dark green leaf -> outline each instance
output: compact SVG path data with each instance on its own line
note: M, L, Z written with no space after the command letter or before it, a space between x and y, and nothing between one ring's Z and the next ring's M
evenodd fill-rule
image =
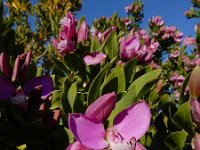
M110 68L113 64L115 59L112 59L114 60L110 60L112 61L104 67L94 79L91 84L89 88L87 99L87 103L88 105L90 104L97 99L100 95L100 87L106 74L109 70L107 69L111 69Z
M185 96L185 91L188 84L188 83L190 76L190 72L186 77L181 88L181 90L179 100L179 104L181 105L189 100L189 97L187 96Z
M194 135L193 124L191 115L190 110L190 104L191 103L187 102L183 104L178 108L178 109L176 113L174 114L173 119L177 126L182 128L191 135Z
M166 138L165 143L169 149L174 150L182 150L185 144L186 139L187 135L187 133L183 131L177 131L173 133L172 133Z
M113 91L117 91L117 93L119 93L123 91L125 91L125 76L123 67L121 65L117 65L114 69L104 81L102 84L100 88L100 92L102 95L102 91L104 93L112 92ZM111 85L111 86L108 86L110 84L113 79L114 79L117 78L117 82L115 82L112 84ZM108 88L106 88L106 86L110 87ZM104 89L105 88L107 89ZM112 88L114 89L111 89Z

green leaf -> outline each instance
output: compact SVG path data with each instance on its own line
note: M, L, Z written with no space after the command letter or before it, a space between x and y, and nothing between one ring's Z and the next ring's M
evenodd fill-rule
M161 98L160 100L160 104L163 111L168 115L169 115L169 108L170 102L170 98L168 94L164 94Z
M112 65L113 65L115 59L116 58L112 59L110 63L105 66L94 79L91 84L89 88L87 99L87 105L91 104L94 101L100 96L100 87L106 74L109 70Z
M36 76L37 77L41 76L43 71L43 68L42 67L38 67L37 69Z
M76 82L74 83L73 83L69 89L67 97L68 97L68 99L70 106L72 110L73 113L74 111L74 104L76 99L77 93L77 86Z
M23 145L16 146L17 150L26 150L27 149L27 145L25 144L21 144Z
M95 36L91 38L91 47L90 52L94 52L98 50L101 46L100 42L99 41L97 36Z
M62 92L59 90L54 90L52 96L51 103L51 105L50 109L52 109L61 108L62 110L62 107L61 100L60 100Z
M158 93L156 89L154 89L150 94L148 100L148 104L151 106L156 103L156 101L158 97Z
M185 96L185 91L188 84L188 83L190 76L190 72L186 77L181 88L181 90L179 100L179 104L181 105L189 100L189 97Z
M178 131L174 132L171 134L166 138L165 143L169 149L174 150L183 150L185 143L187 135L187 133L183 131Z
M191 135L194 135L193 124L191 115L190 110L190 104L191 103L187 102L183 104L178 108L178 109L176 113L174 114L173 119L177 126L182 128Z
M104 93L108 93L113 91L117 91L117 93L122 93L120 92L125 91L126 86L125 85L126 81L125 83L125 76L123 67L121 65L117 65L114 69L104 81L102 84L100 88L100 92L102 95L102 91ZM111 81L114 79L116 79L117 77L117 82L114 82L113 85Z
M66 78L63 84L63 90L61 96L62 107L65 114L66 115L68 115L69 112L73 112L72 111L68 98L68 92L71 85L71 84L68 78Z
M136 69L136 65L138 61L137 62L137 58L134 58L129 61L124 65L124 69L126 81L126 86L130 85L131 81L132 82L131 78L132 79L135 73Z
M69 72L63 63L58 60L53 56L52 57L52 58L54 62L58 69L64 73L66 76Z
M135 86L135 91L134 91L136 94L137 95L140 91L147 83L155 80L159 78L158 77L161 73L162 70L160 69L156 69L158 70L154 70L147 73L143 75L134 81L133 82L128 89L129 89L133 86Z
M110 35L106 41L105 47L104 45L105 52L108 56L110 59L111 59L118 55L119 51L119 45L118 41L117 34L114 30Z

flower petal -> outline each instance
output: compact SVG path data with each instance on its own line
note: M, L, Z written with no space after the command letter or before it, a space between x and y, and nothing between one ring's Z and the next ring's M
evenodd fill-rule
M113 93L109 93L104 95L99 98L88 107L85 113L86 116L92 119L95 119L95 121L100 122L102 122L106 120L114 108L115 106L116 100L116 96L115 92L111 92Z
M200 125L200 104L197 99L192 99L190 102L191 108L191 112L193 121L198 125Z
M0 77L0 100L10 98L15 94L15 87L8 79L4 77Z
M95 52L90 54L89 54L84 57L84 61L86 65L94 65L99 64L105 60L106 56L104 53Z
M86 147L77 141L73 143L68 146L65 150L93 150L91 149Z
M36 87L41 86L42 90L41 98L44 99L45 99L50 95L53 90L53 82L51 77L49 76L41 76L39 77L33 78L33 79L24 84L23 89L24 93L27 95L31 93Z
M137 140L141 138L145 133L148 129L150 122L151 116L150 109L146 102L144 101L139 101L128 108L119 113L116 117L114 121L114 128L123 136L125 140L129 140L134 137Z
M134 146L136 146L134 150L146 150L146 148L138 142L136 142L136 145Z
M77 39L78 43L82 41L87 41L88 39L88 28L87 24L85 20L83 20L83 21L80 26L80 27L77 32Z
M81 114L69 114L68 123L69 127L74 135L77 141L78 141L82 144L90 148L95 149L102 149L106 147L107 145L107 144L104 139L105 133L104 127L102 123L96 123L92 121L87 117Z

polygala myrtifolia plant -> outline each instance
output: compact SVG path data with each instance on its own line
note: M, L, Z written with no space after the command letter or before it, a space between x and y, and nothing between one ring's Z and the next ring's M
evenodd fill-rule
M77 21L74 11L79 10L81 5L81 0L73 1L40 1L33 7L30 1L24 1L13 0L4 3L10 12L6 17L3 3L0 4L0 30L1 34L0 51L0 147L6 149L33 149L84 150L171 150L181 150L200 149L200 78L200 60L199 56L200 46L200 22L194 27L196 37L189 36L183 37L183 33L174 26L167 26L161 16L152 16L149 20L149 27L145 29L141 28L144 4L139 0L137 0L125 7L127 17L122 18L116 13L109 17L101 17L95 20L92 26L88 26L86 16ZM199 17L200 0L192 0L193 7L184 14L189 18ZM36 30L32 30L27 19L31 15L36 16Z

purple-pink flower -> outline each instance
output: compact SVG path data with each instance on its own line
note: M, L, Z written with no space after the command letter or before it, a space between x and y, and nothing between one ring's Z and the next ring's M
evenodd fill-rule
M154 16L156 17L151 17L153 18L149 19L149 22L150 26L153 26L151 27L155 26L160 27L164 25L164 21L162 20L161 16Z
M110 34L111 32L116 30L116 27L114 26L106 30L102 33L98 31L94 28L91 29L92 36L95 37L96 36L101 44L102 43L107 39L107 38Z
M186 46L195 44L196 40L195 38L191 37L185 37L183 43L185 44L183 45L187 45Z
M97 52L93 52L95 53L91 53L85 56L84 57L83 59L85 64L88 65L95 65L99 64L105 60L107 56L103 53Z
M170 52L170 57L175 58L177 58L180 54L179 50L177 50L173 51L171 54Z
M132 29L127 36L120 39L120 54L121 58L125 58L125 59L129 60L137 56L138 61L139 61L143 63L148 63L152 60L154 52L158 49L159 43L154 40L155 39L150 39L149 35L147 34L146 34L145 30L143 30L135 31L135 33Z
M70 129L76 138L77 142L69 146L67 150L71 150L70 147L73 147L74 144L80 149L82 145L86 150L95 149L103 149L105 148L117 150L131 150L136 148L140 148L143 146L137 142L145 133L148 129L150 122L151 115L149 106L147 105L145 101L141 101L137 102L129 107L125 109L116 116L114 120L113 125L106 130L104 128L103 121L106 120L109 115L114 108L116 101L116 94L113 92L104 95L90 105L86 111L85 115L78 113L69 114L68 123ZM73 148L75 150L79 150L77 149Z
M75 41L76 39L77 34L76 33L76 22L74 17L72 13L69 11L63 19L62 18L60 22L61 26L61 27L64 33L65 37L66 40L70 40Z
M28 81L21 86L23 87L16 88L14 84L7 78L5 77L0 77L0 100L7 99L9 99L15 104L24 112L27 110L28 104L28 99L30 94L35 90L39 89L41 92L41 99L45 99L49 97L53 90L53 83L51 77L47 76L42 76L34 78L32 80Z

